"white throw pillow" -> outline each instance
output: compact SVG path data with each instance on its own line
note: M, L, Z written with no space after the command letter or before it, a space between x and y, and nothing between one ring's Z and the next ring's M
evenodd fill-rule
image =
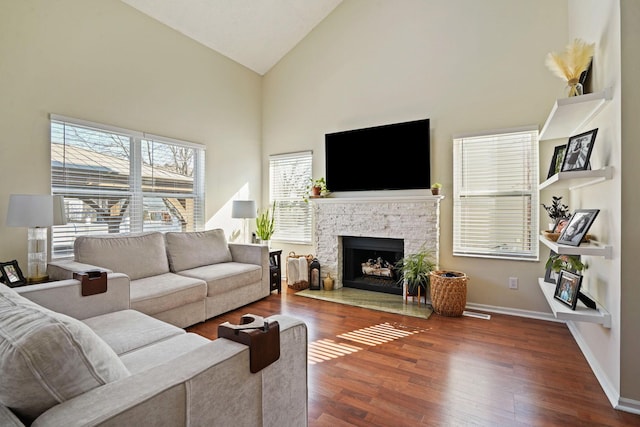
M115 352L86 325L80 321L42 307L30 301L4 285L0 285L0 402L11 409L28 424L49 408L99 386L124 378L130 374Z

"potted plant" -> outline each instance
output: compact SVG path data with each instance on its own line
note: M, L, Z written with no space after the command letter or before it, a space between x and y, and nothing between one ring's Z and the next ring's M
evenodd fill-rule
M582 270L587 268L586 265L581 262L579 255L570 255L558 254L553 252L549 257L546 263L545 268L550 269L556 273L558 273L562 270L568 270L572 272L581 272Z
M429 289L429 274L436 269L436 263L433 258L433 254L431 250L421 249L419 251L406 255L395 264L395 266L400 274L399 281L403 281L406 285L406 293L413 296L418 295L418 289L420 289L420 294L424 290L425 299Z
M306 188L306 193L304 199L306 203L309 197L323 197L327 195L329 191L326 185L326 181L324 177L318 178L310 178L310 182L308 184Z
M431 189L432 195L439 195L442 185L438 182L431 184Z
M256 234L260 240L264 242L268 242L271 238L275 230L274 216L275 212L276 202L274 201L271 209L268 209L261 213L259 213L256 219Z
M541 204L546 211L548 215L553 222L553 224L550 224L549 231L553 231L553 228L558 219L568 219L570 216L570 212L568 206L565 204L561 203L562 196L552 196L552 203L548 206L544 204Z

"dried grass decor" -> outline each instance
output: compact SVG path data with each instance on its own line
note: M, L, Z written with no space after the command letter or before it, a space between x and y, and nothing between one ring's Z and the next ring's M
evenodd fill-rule
M562 79L566 80L569 87L569 96L581 95L582 93L579 81L580 76L590 65L594 52L595 44L589 44L582 40L576 38L573 42L568 45L563 53L552 52L547 55L545 63L548 68L557 76Z

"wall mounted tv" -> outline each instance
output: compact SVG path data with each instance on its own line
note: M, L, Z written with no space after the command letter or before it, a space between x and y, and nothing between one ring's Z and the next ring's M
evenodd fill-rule
M418 120L325 134L325 175L328 189L333 192L391 190L426 189L430 188L430 126L429 119Z

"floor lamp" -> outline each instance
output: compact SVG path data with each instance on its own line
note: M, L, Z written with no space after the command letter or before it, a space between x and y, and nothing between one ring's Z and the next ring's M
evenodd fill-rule
M48 227L55 225L61 225L66 224L66 217L64 213L63 196L10 194L6 225L10 227L28 227L27 283L40 283L48 280L47 270L48 252Z
M248 219L257 217L257 210L255 201L251 200L234 200L232 206L232 218L236 218L243 219L243 229L244 239L245 243L251 243L249 235Z

